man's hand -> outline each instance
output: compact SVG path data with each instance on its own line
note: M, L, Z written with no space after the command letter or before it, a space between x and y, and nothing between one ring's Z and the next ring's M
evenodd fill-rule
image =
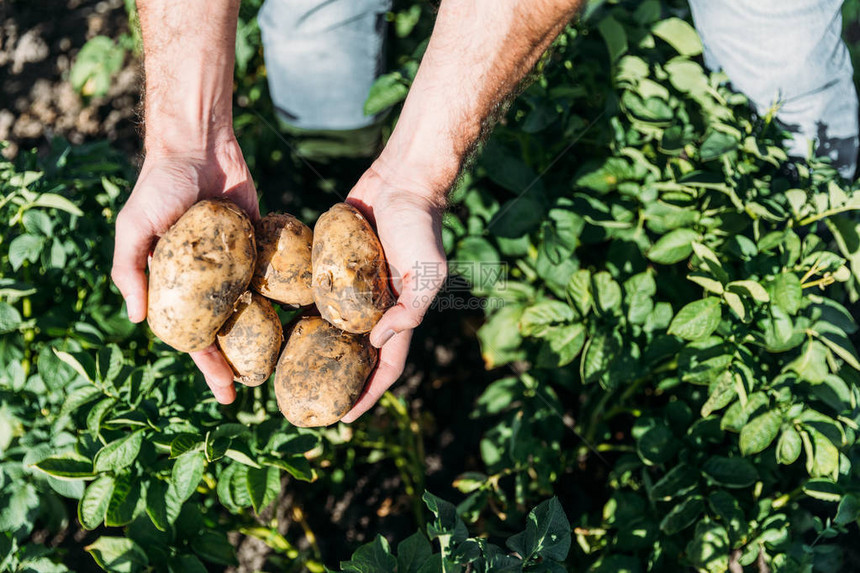
M238 145L233 137L228 137L214 149L182 156L175 154L165 155L151 154L147 157L136 185L127 203L117 217L116 236L112 277L126 301L129 319L134 323L146 319L147 283L145 272L148 257L155 242L188 208L201 199L221 196L229 198L240 206L253 221L260 218L256 191ZM235 398L232 370L214 346L191 354L219 403L231 403Z
M139 322L145 319L147 306L147 281L145 273L147 258L157 239L196 202L205 198L223 196L235 201L253 221L260 217L254 186L232 128L232 85L239 0L137 0L144 49L145 71L145 142L146 158L137 183L126 205L118 215L112 277L125 299L130 321ZM219 402L230 403L235 399L232 371L219 351L214 346L191 355Z
M453 185L468 154L491 123L492 117L579 7L583 0L442 0L429 44L396 126L380 157L351 192L348 199L375 224L392 273L392 286L399 298L397 304L386 313L371 333L371 343L381 348L378 365L362 397L342 421L351 422L368 410L402 373L413 329L418 326L444 280L447 270L441 240L441 215L447 193Z
M346 201L359 209L375 227L388 261L392 289L398 298L396 304L386 312L370 333L371 344L380 349L377 366L372 374L360 399L341 421L352 422L374 405L382 395L401 376L407 356L413 329L419 325L447 276L446 259L441 240L441 223L442 205L419 185L380 168L380 161L365 173L350 193Z

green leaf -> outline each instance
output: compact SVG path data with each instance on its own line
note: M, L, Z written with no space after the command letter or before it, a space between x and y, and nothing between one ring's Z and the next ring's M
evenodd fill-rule
M733 400L737 393L735 385L734 374L731 370L724 370L716 380L712 386L708 400L702 405L700 413L703 418L707 417L713 412L718 410L726 406Z
M771 291L771 300L788 314L793 315L797 313L802 303L803 297L800 280L795 273L789 272L784 272L776 276L769 286Z
M748 422L742 429L740 433L739 445L742 455L750 455L761 452L771 444L778 434L782 421L782 416L780 412L774 411L770 411L756 417Z
M520 555L525 563L537 559L561 562L566 559L571 543L571 527L563 509L557 498L554 497L541 503L529 513L525 531L510 537L507 542L507 547Z
M252 503L248 493L246 476L249 467L242 464L233 464L234 470L230 473L229 490L229 495L232 502L239 507L250 507Z
M199 434L185 433L179 433L170 443L170 458L176 458L189 451L199 451L203 446L203 439Z
M398 573L418 573L432 555L432 547L428 539L422 532L418 531L400 542L397 547L397 569Z
M131 465L136 459L142 444L144 430L141 429L108 444L101 449L96 455L94 461L94 471L97 473L120 470Z
M118 475L115 479L115 484L110 500L105 518L105 524L108 526L123 526L128 524L133 520L137 506L141 496L141 490L140 483L137 478L129 473L125 473Z
M798 458L801 452L802 443L799 433L792 427L788 427L782 431L777 444L777 460L780 464L789 465L795 462Z
M848 494L843 497L838 506L836 515L833 522L837 525L848 525L860 519L860 500L856 495Z
M114 344L111 344L99 350L98 357L97 366L100 378L105 385L114 385L118 376L121 372L124 364L124 359L122 351L118 345Z
M380 535L377 535L373 541L359 547L353 554L351 560L340 564L343 573L390 573L396 570L397 566L397 560L391 553L388 541Z
M705 509L704 498L700 495L693 495L676 505L665 515L660 524L660 530L667 535L674 535L693 524L699 517Z
M707 298L687 304L676 315L669 326L668 333L690 341L700 340L710 335L719 325L721 318L721 308L720 299L715 297L707 297Z
M822 332L817 333L818 339L820 340L838 356L856 370L860 370L860 360L857 355L854 346L848 337L842 332L835 329L829 329Z
M818 384L823 382L830 372L827 362L827 347L816 340L808 340L804 345L799 356L785 367L794 371L803 379L814 384Z
M124 537L102 536L84 549L91 554L98 565L103 569L112 573L133 573L141 569L149 564L147 556L143 549L132 540Z
M197 487L202 477L205 463L205 457L202 451L193 451L183 454L177 458L171 473L171 480L170 484L175 492L180 504L189 498Z
M718 295L722 295L725 289L721 282L706 275L698 273L695 273L687 276L688 280L700 285L708 292Z
M726 285L726 289L733 292L749 297L760 303L766 303L770 301L769 294L763 286L757 282L752 280L740 280L731 282Z
M64 456L47 458L35 464L34 467L54 477L62 479L73 479L90 478L94 476L92 462L79 456Z
M665 463L672 459L678 448L678 442L671 429L664 424L657 424L644 432L637 441L637 452L642 460L648 465L660 464Z
M14 238L9 244L8 251L8 259L13 271L18 271L26 260L32 263L37 262L45 241L44 237L34 235L24 234Z
M712 456L705 461L702 469L704 473L716 483L725 487L732 488L743 488L751 486L756 480L758 476L756 469L750 461L742 458L733 458L722 456Z
M544 335L552 324L571 322L574 318L574 312L567 304L559 301L551 300L543 300L532 306L526 308L519 320L519 328L522 335L527 336L539 337Z
M207 561L221 565L228 566L237 565L236 552L225 534L212 531L206 531L192 541L191 546L195 553Z
M619 310L622 298L621 286L615 281L609 273L605 271L601 271L592 276L592 291L596 307L600 310L602 314L611 314Z
M446 539L456 543L458 543L468 538L468 531L462 520L457 513L456 507L452 504L434 495L429 492L425 491L422 497L424 502L435 518L433 521L428 523L427 528L428 535L431 541L440 538Z
M839 502L842 496L841 489L833 480L824 478L814 478L808 480L802 487L804 493L811 497L822 501L831 502Z
M729 570L730 551L731 547L727 529L720 524L706 519L696 524L694 538L686 545L686 555L698 571L703 571L717 573Z
M627 37L624 27L612 16L606 16L598 21L598 29L606 44L609 54L610 59L613 63L628 50Z
M548 361L543 352L539 355L538 362L542 366L546 363L547 367L560 367L565 366L573 361L582 349L585 342L586 330L584 326L580 323L576 323L552 328L545 335L545 346L548 346L552 354L552 360Z
M179 555L170 559L168 562L168 573L207 573L207 568L196 556L189 554Z
M657 501L668 501L676 497L684 495L695 489L698 484L699 474L696 470L684 463L680 463L671 469L659 480L654 485L648 493L652 500Z
M702 44L697 32L692 26L684 20L676 17L671 17L660 20L652 27L651 32L672 46L680 55L689 57L698 55L702 53Z
M9 487L7 484L4 488L3 503L4 507L0 514L0 532L15 532L24 527L32 528L40 503L40 497L36 489L30 483L23 483L16 486ZM2 551L2 545L0 545L0 551ZM7 536L3 535L0 540Z
M85 353L70 353L58 350L52 347L54 354L63 362L73 369L85 380L94 385L96 384L96 366L90 355Z
M16 308L5 302L0 301L0 334L4 334L15 331L23 321L21 315Z
M78 520L85 529L92 530L101 525L104 520L106 513L114 488L114 478L108 475L104 475L95 480L88 485L84 493L78 504Z
M580 269L573 273L570 279L567 289L572 301L582 316L586 316L591 308L593 299L591 292L591 272L585 269Z
M372 85L364 105L363 111L366 116L373 116L399 103L405 99L408 93L408 88L401 73L396 71L379 76Z
M311 482L315 481L317 475L315 470L310 466L310 462L302 455L294 455L283 458L268 458L263 460L263 465L270 465L285 470L294 478L302 481Z
M693 242L700 238L700 234L694 230L686 228L681 228L674 230L660 238L647 253L648 258L656 263L665 264L672 264L680 262L689 258L693 251Z
M228 448L225 452L225 456L246 466L259 469L261 467L247 452L237 448Z
M269 466L265 468L249 468L247 472L247 484L248 492L254 511L258 514L275 500L280 490L280 473L278 468Z
M716 517L727 527L731 538L735 541L744 540L748 530L748 523L737 499L724 490L718 490L711 493L708 498L708 503L713 514Z
M71 214L80 217L84 215L80 208L68 199L60 195L52 193L43 193L37 197L37 198L32 204L33 207L49 208L54 208Z
M598 381L604 382L611 363L622 349L619 334L615 332L598 331L586 344L582 354L580 366L580 374L584 384L588 384Z
M168 484L158 479L153 478L147 483L146 492L146 512L155 527L161 531L166 531L170 525L167 514L166 499ZM221 483L219 482L218 488L220 493Z
M96 36L87 41L78 53L72 65L69 75L69 81L74 89L81 94L88 97L94 96L99 97L106 95L110 87L112 76L121 69L125 56L125 50L120 46L116 45L112 39L106 36Z
M706 137L700 148L700 157L702 161L711 161L719 158L726 154L735 150L738 146L738 140L733 136L720 131L712 130Z
M748 316L747 307L741 297L735 293L727 291L723 293L723 298L729 306L743 322L747 322L749 317Z
M811 475L818 477L831 477L834 481L838 477L839 469L839 449L826 435L810 427L806 426L804 427L811 437L814 448L814 455Z

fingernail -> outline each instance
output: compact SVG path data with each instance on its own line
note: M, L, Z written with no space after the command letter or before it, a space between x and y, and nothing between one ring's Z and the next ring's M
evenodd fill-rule
M141 320L143 309L142 301L137 297L132 297L126 298L127 313L129 320L133 322L137 322Z
M396 334L394 330L388 329L381 335L377 338L377 342L373 344L378 348L382 347Z

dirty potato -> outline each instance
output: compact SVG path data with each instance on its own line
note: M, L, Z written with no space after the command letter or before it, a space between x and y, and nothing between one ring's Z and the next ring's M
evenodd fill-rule
M256 254L252 224L240 208L229 200L220 198L200 201L189 209L158 241L150 263L148 307L147 319L152 332L167 344L180 351L191 352L201 350L214 343L218 330L231 315L235 302L247 288L252 276Z
M313 293L311 287L312 269L311 262L312 240L312 231L298 219L288 214L273 213L262 218L255 226L255 234L257 250L257 259L251 287L259 293L281 304L295 306L304 306L313 303Z
M277 400L280 410L293 425L303 427L316 427L334 424L350 410L360 396L366 381L376 364L377 350L370 344L367 336L346 333L319 317L306 317L299 320L293 328L277 366L274 383Z
M388 269L381 244L369 223L354 207L345 203L335 205L320 217L314 229L312 254L313 274L312 280L314 301L322 317L339 328L351 333L368 333L394 301L388 285L389 280Z
M249 386L257 386L266 381L274 370L283 341L283 329L279 318L271 302L259 294L246 291L237 301L234 312L218 332L217 341L219 348L233 370L236 381Z

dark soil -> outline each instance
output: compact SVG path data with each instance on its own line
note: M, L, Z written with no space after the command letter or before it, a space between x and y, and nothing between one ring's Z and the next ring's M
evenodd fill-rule
M46 148L51 138L61 136L76 144L89 140L108 139L118 148L134 156L140 148L136 125L139 84L139 65L133 54L127 54L124 68L115 76L107 96L86 101L76 93L67 80L74 57L86 41L98 35L104 35L116 39L128 32L128 20L122 0L1 0L0 5L0 112L0 139L9 143L3 155L13 158L20 149Z

